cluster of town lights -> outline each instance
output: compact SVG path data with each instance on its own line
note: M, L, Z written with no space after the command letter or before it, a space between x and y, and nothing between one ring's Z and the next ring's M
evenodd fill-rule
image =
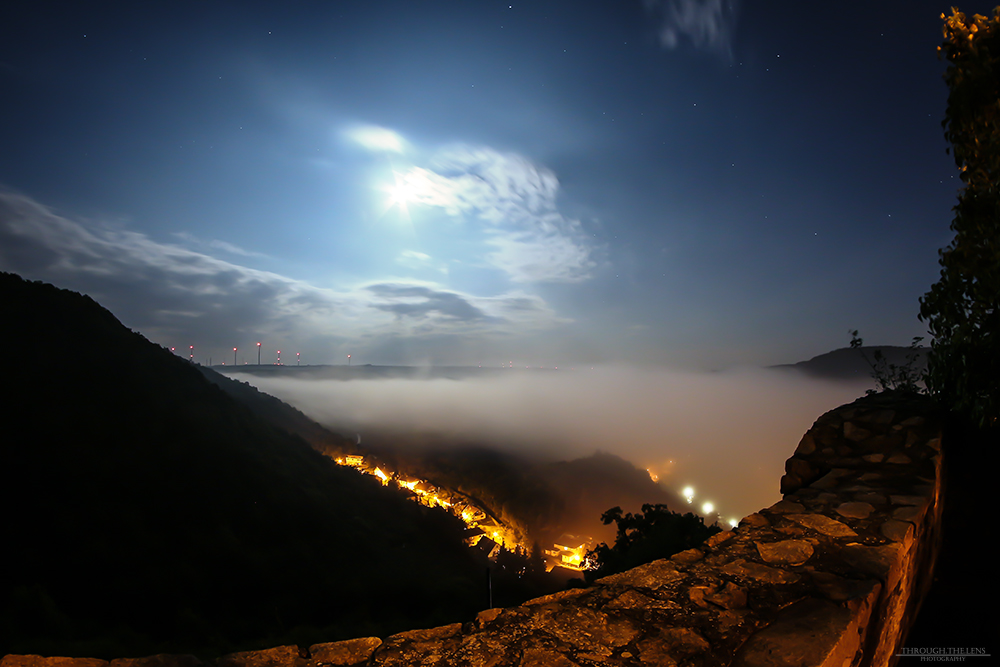
M691 486L685 486L681 493L688 504L693 504L695 495L695 489ZM707 517L716 512L716 508L712 502L706 501L701 506L702 515ZM737 519L732 518L728 520L730 526L735 528L739 523Z
M516 536L497 519L488 516L486 512L468 499L455 497L453 493L439 489L425 480L413 479L388 470L379 465L373 467L365 462L365 457L360 455L348 455L335 458L336 464L353 467L363 473L376 476L384 486L393 483L413 493L413 500L431 507L439 506L461 519L471 529L479 530L469 542L470 546L477 545L482 537L487 537L499 547L514 550L520 549L527 552L527 547L518 540ZM572 536L563 536L575 539L571 544L556 544L544 552L554 560L550 565L559 565L568 569L583 570L588 566L586 556L590 546L590 538L576 538ZM491 550L491 559L496 552Z

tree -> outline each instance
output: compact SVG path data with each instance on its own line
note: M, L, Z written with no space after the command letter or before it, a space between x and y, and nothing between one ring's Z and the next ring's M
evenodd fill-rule
M699 546L704 540L721 530L718 526L705 526L703 519L691 513L682 515L671 511L663 504L643 504L641 514L624 513L620 507L611 508L602 514L602 522L606 525L615 522L617 531L615 544L612 548L603 542L588 554L588 561L596 561L597 567L589 570L584 574L588 582L662 558L666 558L685 550Z
M970 18L954 9L948 18L942 13L944 40L938 52L949 64L944 78L950 90L946 115L943 125L964 185L959 195L951 228L956 234L950 245L939 251L940 279L921 300L920 317L933 337L926 379L927 387L948 408L982 428L996 426L1000 402L1000 341L997 336L1000 329L1000 7L990 19L979 14Z

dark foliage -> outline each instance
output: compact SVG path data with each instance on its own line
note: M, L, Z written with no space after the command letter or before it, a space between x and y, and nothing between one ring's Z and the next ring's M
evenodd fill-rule
M868 357L864 350L863 341L858 335L858 330L849 331L852 337L850 345L852 350L858 350L870 368L871 376L875 381L880 392L896 390L913 393L922 393L927 390L923 384L923 374L921 370L920 359L923 350L919 345L923 337L914 337L908 349L905 363L897 364L890 362L880 349L875 348L872 359ZM877 391L869 389L866 394L873 394Z
M587 582L606 576L627 570L658 559L667 558L682 551L699 546L706 539L721 530L718 526L705 526L703 519L691 513L681 514L671 511L663 504L643 504L641 514L624 513L620 507L615 507L605 512L600 519L606 524L616 523L617 534L614 546L609 548L606 543L599 544L587 557L596 562L596 567L586 572Z
M89 297L0 273L0 301L4 309L0 343L8 355L3 377L8 389L0 410L4 430L0 446L0 502L5 566L0 573L0 654L11 652L116 657L170 651L210 655L224 651L293 642L304 643L391 632L467 619L483 606L481 572L461 542L462 524L446 513L422 507L352 470L337 467L299 438L270 425L206 380L197 368L127 329Z
M330 432L297 409L274 397L260 391L250 384L224 376L209 367L197 366L198 370L214 385L268 423L303 439L314 449L331 458L356 451L353 441L338 434ZM264 369L272 368L264 365Z
M998 380L1000 373L1000 199L1000 7L991 18L977 15L970 18L955 9L950 17L942 15L945 40L938 52L948 63L945 79L950 91L944 126L963 184L950 228L956 233L950 245L940 251L941 278L921 300L920 317L933 337L928 363L927 387L946 407L981 427L996 427L1000 403Z

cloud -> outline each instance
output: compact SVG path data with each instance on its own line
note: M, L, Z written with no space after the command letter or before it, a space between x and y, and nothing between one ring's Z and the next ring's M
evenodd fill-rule
M199 248L219 250L232 255L236 255L247 257L267 258L267 254L248 250L227 242L215 239L210 241L205 241L188 232L177 232L174 235L192 246Z
M431 270L439 272L443 274L448 274L448 265L435 262L431 256L422 252L411 250L403 250L395 259L396 263L406 268L418 270Z
M442 149L431 160L428 168L416 166L397 174L396 197L409 203L442 208L447 214L478 222L485 233L485 242L489 248L484 258L487 263L505 272L512 281L522 283L553 282L571 283L586 280L596 264L593 258L594 250L579 221L565 216L557 208L559 181L553 172L516 153L502 153L490 148L459 145Z
M687 39L695 48L720 53L729 56L731 52L731 42L738 14L738 0L644 0L646 10L660 21L659 34L660 42L665 47L671 49L677 48L682 37Z
M371 125L363 125L350 128L345 133L348 139L371 151L403 153L406 145L405 141L398 133L382 127Z
M374 304L375 308L392 313L400 318L407 317L417 319L426 319L432 316L447 319L466 322L475 322L493 320L480 309L472 305L468 300L453 292L437 291L424 286L393 284L377 284L368 286L366 289L387 302Z
M517 292L491 297L479 297L442 289L432 284L423 284L394 282L370 284L363 288L373 296L370 304L372 308L394 315L397 326L404 324L410 334L431 334L446 331L453 333L510 333L544 329L570 321L558 317L540 297Z
M0 267L91 294L129 324L166 338L196 335L202 340L231 340L245 334L264 333L282 328L282 320L291 317L307 321L350 316L364 305L354 299L270 272L248 268L178 246L157 242L138 232L99 226L86 226L61 216L29 198L11 194L0 194Z
M429 284L410 281L372 281L337 291L266 271L250 268L179 246L158 242L141 233L106 226L84 225L57 214L26 196L0 192L0 268L90 294L126 323L158 341L197 341L201 346L230 349L236 341L256 340L268 336L315 340L328 347L331 340L376 340L380 337L504 334L543 330L563 323L541 298L516 291L491 297L479 297Z

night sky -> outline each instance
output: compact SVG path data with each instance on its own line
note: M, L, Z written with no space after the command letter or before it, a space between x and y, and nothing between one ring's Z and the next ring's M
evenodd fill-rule
M417 363L555 365L620 362L708 369L798 361L849 344L848 329L860 329L867 343L904 345L922 333L917 300L938 277L937 250L951 240L949 225L959 183L941 128L947 95L937 54L944 2L531 1L343 1L319 2L6 3L0 17L0 268L89 294L156 343L194 351L198 362L255 362L257 340L266 361L330 363ZM989 14L988 2L960 9Z

